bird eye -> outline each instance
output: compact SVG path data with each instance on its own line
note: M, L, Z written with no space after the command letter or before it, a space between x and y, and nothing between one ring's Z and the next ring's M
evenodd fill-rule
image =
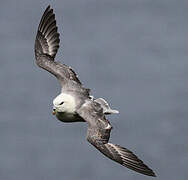
M62 102L58 105L61 105L65 102Z

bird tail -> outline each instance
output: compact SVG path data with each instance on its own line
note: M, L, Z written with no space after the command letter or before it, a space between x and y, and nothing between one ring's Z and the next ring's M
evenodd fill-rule
M95 99L95 102L99 103L103 109L103 113L107 115L112 114L116 114L120 112L117 110L111 109L108 103L102 98L97 98L99 99Z

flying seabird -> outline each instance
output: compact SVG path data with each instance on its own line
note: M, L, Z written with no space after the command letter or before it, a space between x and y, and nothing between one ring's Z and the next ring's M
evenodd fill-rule
M156 174L135 155L129 150L125 148L115 144L109 143L110 134L112 127L110 123L106 118L106 115L116 113L119 111L111 109L108 103L102 98L96 99L90 95L90 89L84 88L78 77L71 67L68 66L55 61L55 57L58 50L60 41L59 36L58 29L56 24L55 15L52 8L48 6L45 11L41 19L39 24L35 42L35 52L36 64L40 67L46 70L51 73L57 78L60 83L62 87L61 92L53 101L53 113L60 121L65 122L87 122L88 126L87 135L87 140L102 153L110 159L115 161L128 168L145 175L152 176Z

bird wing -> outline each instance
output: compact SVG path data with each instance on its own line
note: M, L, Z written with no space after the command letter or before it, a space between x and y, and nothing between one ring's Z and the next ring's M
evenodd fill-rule
M35 42L35 52L36 64L40 67L46 70L54 75L59 80L61 85L63 89L67 88L76 87L82 88L82 85L76 74L70 67L53 60L55 57L59 47L59 43L60 41L59 36L58 29L56 25L55 15L53 12L53 8L52 10L50 6L48 6L45 11L41 19L38 29Z
M110 134L112 127L109 122L105 117L103 113L102 114L102 109L99 104L95 102L90 101L85 104L77 111L80 116L87 122L88 122L87 139L88 141L102 153L109 158L115 161L128 168L140 173L150 176L155 176L155 174L148 166L144 164L142 160L141 160L129 150L119 145L108 143L109 137L110 139Z

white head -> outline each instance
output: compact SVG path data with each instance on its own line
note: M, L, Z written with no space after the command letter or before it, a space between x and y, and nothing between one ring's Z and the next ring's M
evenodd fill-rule
M76 108L75 98L72 96L68 94L67 94L62 93L58 95L53 101L53 103L55 111L59 112L74 113Z

